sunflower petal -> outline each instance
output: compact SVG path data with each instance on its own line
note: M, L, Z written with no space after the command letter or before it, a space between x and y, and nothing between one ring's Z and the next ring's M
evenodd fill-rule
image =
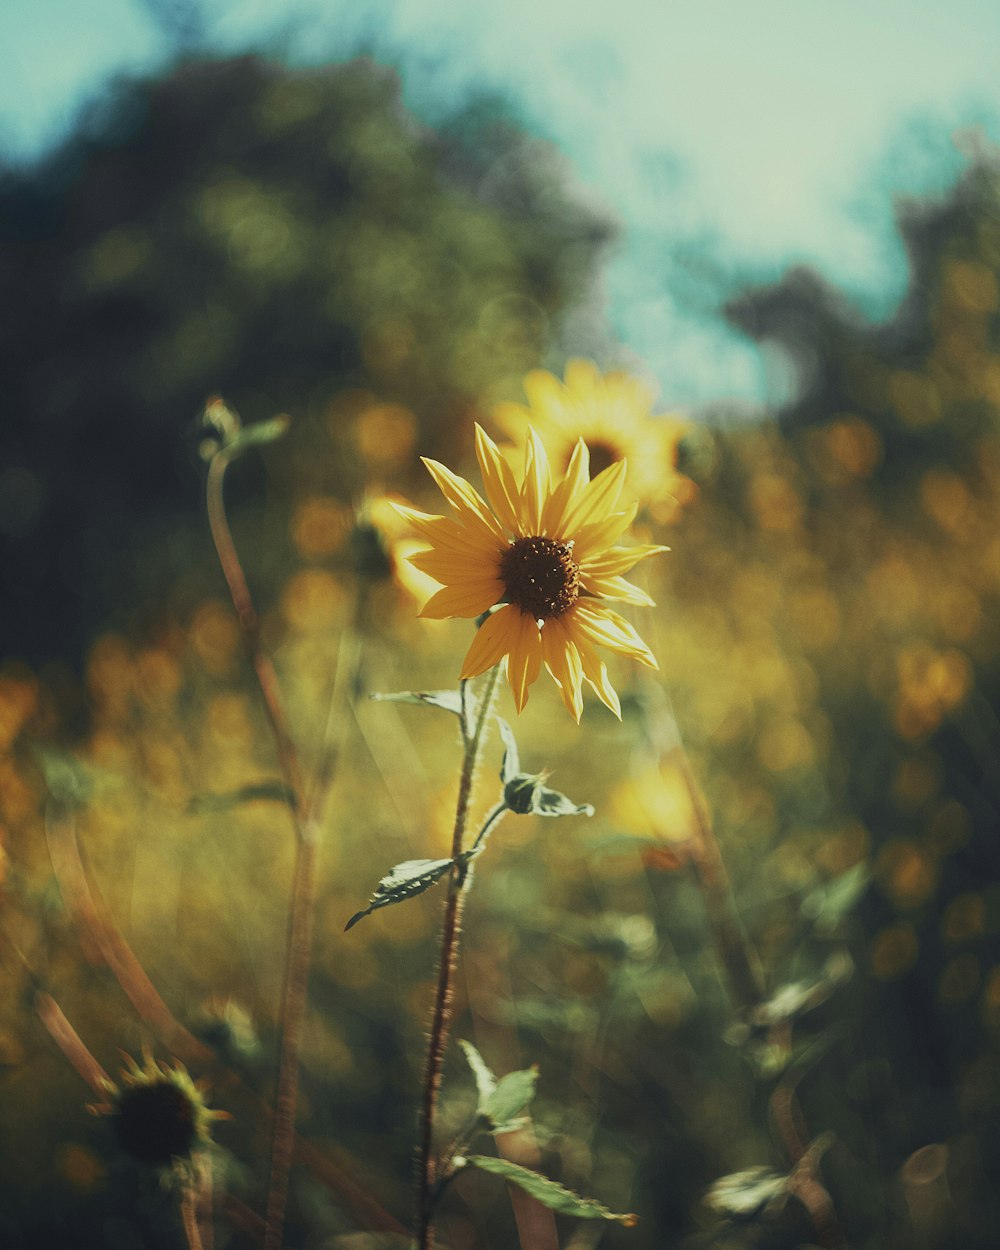
M609 466L590 481L567 511L563 524L567 530L605 520L612 512L621 494L627 471L627 462L622 459Z
M609 577L595 576L591 573L581 571L581 585L587 593L601 599L609 599L639 606L655 606L655 602L647 592L622 577Z
M606 519L579 527L574 534L574 557L580 565L586 562L594 555L603 551L613 545L631 525L635 517L638 505L634 503L623 512L614 513Z
M520 514L518 532L524 536L540 535L543 506L551 488L548 458L543 445L534 429L529 426L525 446L525 465L520 501Z
M496 445L477 422L475 428L476 450L487 498L497 517L509 531L518 532L517 509L519 494L513 472Z
M464 581L458 585L447 585L431 597L419 612L419 616L431 619L445 619L450 617L471 618L479 616L499 601L505 591L503 585L498 579L487 578L474 581Z
M466 581L479 582L491 576L490 564L485 563L480 553L469 554L435 550L425 550L414 553L407 558L414 567L445 584L456 584ZM493 566L496 570L499 566L499 552Z
M457 511L464 524L479 528L480 526L502 540L504 536L502 529L479 494L465 479L454 473L441 463L426 457L422 457L423 462L447 500Z
M640 561L653 555L669 551L669 547L653 544L646 544L629 547L615 548L593 555L586 559L578 561L582 573L600 577L620 575L627 572Z
M492 532L486 533L479 529L472 529L464 526L455 519L438 515L427 514L400 504L392 504L396 511L407 523L436 548L443 548L459 552L475 553L480 559L484 552L496 551L499 541Z
M582 687L582 667L578 651L566 628L557 617L546 622L541 632L543 661L561 692L565 705L578 724L583 710Z
M510 605L504 605L486 619L480 627L465 657L460 674L460 679L465 680L479 675L492 667L509 652L515 637L515 617L520 612Z
M564 541L572 535L567 534L564 522L566 512L572 506L579 494L586 486L589 481L589 449L581 437L576 442L563 479L556 487L547 501L543 510L542 523L544 532L559 541Z
M574 605L573 612L574 637L579 633L592 642L606 647L654 668L659 667L650 650L636 632L621 616L607 608L587 604L581 601Z
M528 700L528 688L539 676L542 660L542 647L539 626L531 616L515 609L516 630L507 659L507 671L516 709L520 713Z
M621 707L619 698L609 678L606 665L591 644L581 637L577 637L575 641L580 658L584 677L600 699L619 720L621 719Z

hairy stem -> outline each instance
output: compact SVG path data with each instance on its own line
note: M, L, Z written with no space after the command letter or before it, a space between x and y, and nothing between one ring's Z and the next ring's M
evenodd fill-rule
M433 1152L434 1130L441 1073L453 1016L454 976L457 965L462 916L467 885L471 880L471 872L459 870L456 865L450 873L442 930L438 975L424 1076L418 1140L418 1179L417 1228L419 1250L430 1250L435 1241L432 1221L437 1167ZM463 853L475 775L497 687L500 666L494 666L488 676L473 727L469 725L467 683L462 681L462 732L464 751L450 855L455 858Z

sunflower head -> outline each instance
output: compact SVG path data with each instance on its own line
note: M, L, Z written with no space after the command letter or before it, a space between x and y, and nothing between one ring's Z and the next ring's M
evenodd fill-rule
M615 546L635 517L636 504L619 507L627 466L621 459L591 478L589 451L583 439L577 439L564 472L553 475L544 446L533 428L528 428L520 480L489 436L477 425L476 448L486 499L468 482L434 460L424 461L452 510L452 516L426 514L407 507L398 508L429 548L409 557L413 566L442 584L424 606L421 615L433 618L486 616L463 662L460 679L472 678L504 659L516 706L520 712L543 665L553 677L571 714L579 721L584 683L618 716L621 708L598 648L603 647L655 668L653 655L631 625L609 603L651 605L650 596L621 576L644 558L667 549L659 546Z
M591 360L571 359L566 365L564 381L542 369L529 371L524 380L526 403L500 403L493 412L498 426L518 443L523 440L529 427L537 429L549 446L555 466L567 466L578 438L583 440L588 449L591 474L596 477L608 467L623 460L629 461L627 488L655 521L671 521L695 492L694 483L677 471L678 445L687 427L684 421L675 416L653 413L656 392L645 381L621 370L602 374Z
M226 1113L209 1109L205 1101L203 1088L193 1080L179 1061L172 1068L145 1055L141 1066L128 1056L119 1084L108 1084L108 1102L90 1108L96 1113L108 1117L119 1146L124 1153L140 1164L165 1170L190 1166L196 1151L210 1142L212 1121L228 1118Z

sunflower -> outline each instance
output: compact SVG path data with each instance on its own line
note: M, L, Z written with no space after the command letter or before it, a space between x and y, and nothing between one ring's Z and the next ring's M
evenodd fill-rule
M421 616L437 619L487 615L463 661L460 678L476 677L506 657L508 677L518 712L522 709L544 663L559 688L567 708L578 722L582 711L582 684L585 680L609 709L620 717L620 704L597 648L602 646L656 669L656 659L631 625L603 601L652 606L650 596L621 576L642 559L667 549L656 545L613 547L635 518L637 504L616 511L627 469L622 459L591 478L588 447L578 439L563 476L553 484L547 455L537 432L528 428L521 484L489 435L476 425L476 450L488 502L466 481L435 460L423 460L456 515L430 515L400 506L400 510L431 548L409 557L412 564L444 585L423 606Z
M183 1170L191 1165L196 1151L209 1145L212 1121L230 1118L228 1113L208 1109L204 1099L204 1082L194 1082L179 1060L173 1067L157 1062L145 1051L141 1066L130 1056L125 1056L128 1067L121 1073L121 1084L106 1082L107 1102L90 1106L93 1113L109 1117L121 1150L140 1163L162 1169L179 1168Z
M551 449L555 465L567 465L578 437L583 439L590 453L591 472L596 473L621 460L629 460L627 488L656 521L670 522L695 493L695 484L676 470L679 441L687 427L682 420L662 414L651 414L656 392L640 379L619 370L602 375L592 361L572 358L566 365L564 381L541 369L532 370L523 378L527 404L501 403L494 410L494 418L504 432L520 443L529 425L539 430Z

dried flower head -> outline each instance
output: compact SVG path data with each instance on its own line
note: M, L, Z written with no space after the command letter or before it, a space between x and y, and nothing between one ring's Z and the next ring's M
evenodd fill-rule
M163 1169L190 1165L195 1152L210 1142L212 1121L229 1118L227 1113L208 1109L205 1101L203 1083L194 1081L179 1061L172 1067L144 1054L141 1067L131 1056L125 1055L126 1065L118 1084L108 1083L108 1101L90 1108L94 1113L108 1116L120 1147L125 1154L142 1164Z

